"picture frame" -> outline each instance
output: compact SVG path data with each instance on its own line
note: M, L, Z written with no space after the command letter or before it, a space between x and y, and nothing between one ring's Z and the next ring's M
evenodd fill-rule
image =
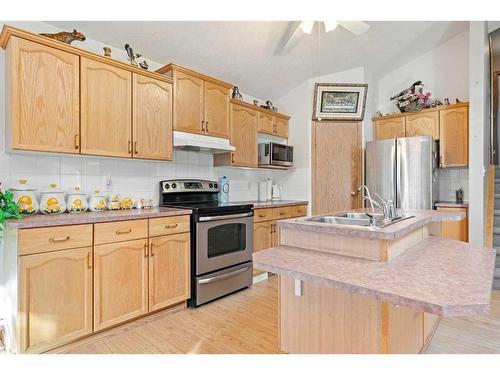
M318 121L362 121L364 117L368 84L338 83L315 83L313 110L313 120Z

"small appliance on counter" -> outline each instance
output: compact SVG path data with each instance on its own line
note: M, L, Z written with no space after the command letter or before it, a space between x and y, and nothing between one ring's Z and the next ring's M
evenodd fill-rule
M252 253L253 249L253 204L223 203L218 198L221 189L217 181L190 179L161 181L159 191L159 205L165 207L187 208L192 210L190 227L191 245L191 298L188 305L195 307L252 285L253 273Z
M218 198L219 202L224 203L228 203L229 201L229 178L225 176L223 176L219 181L220 191L218 195Z
M461 204L463 203L464 193L463 187L462 189L461 187L457 190L456 191L456 203Z
M259 143L258 148L258 164L262 166L271 165L276 166L289 167L293 167L293 147L288 145L271 142L264 143Z
M267 181L260 181L259 184L258 197L259 201L264 202L268 200L267 187Z
M281 185L273 185L272 188L272 200L280 200L282 199L283 189Z

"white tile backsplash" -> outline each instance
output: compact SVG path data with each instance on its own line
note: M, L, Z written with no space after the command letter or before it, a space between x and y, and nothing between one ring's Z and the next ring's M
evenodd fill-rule
M468 168L448 168L444 169L439 169L439 200L446 201L455 201L456 197L456 190L461 187L464 191L464 200L468 202L469 192L469 177Z

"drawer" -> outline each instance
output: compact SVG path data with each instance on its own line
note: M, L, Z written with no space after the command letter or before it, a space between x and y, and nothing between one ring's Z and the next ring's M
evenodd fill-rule
M265 209L255 209L254 212L254 222L258 222L265 221L273 220L273 209L271 208L267 208Z
M306 216L307 214L307 205L297 205L295 206L291 206L291 217L299 217Z
M58 250L69 249L83 247L92 246L92 224L86 224L82 225L75 225L51 227L27 229L19 229L19 255L24 255L48 252Z
M175 216L149 219L149 235L150 237L181 233L190 232L190 216L186 215L187 216Z
M99 223L94 225L94 244L96 245L130 240L148 238L148 219L142 219L140 220L116 221L117 222Z
M287 206L283 207L273 208L273 219L277 220L289 218L291 217L291 208L290 206Z

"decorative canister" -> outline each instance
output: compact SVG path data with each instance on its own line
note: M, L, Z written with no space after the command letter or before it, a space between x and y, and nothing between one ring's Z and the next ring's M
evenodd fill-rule
M26 215L35 214L38 210L39 207L36 195L36 189L32 188L28 183L28 180L24 179L20 179L15 186L8 190L13 194L14 201L18 203L20 209L20 213Z
M57 185L53 183L49 185L49 188L41 192L40 207L40 211L45 214L58 214L64 212L66 209L66 205L64 197L64 193L61 189L57 189Z
M224 203L228 203L229 201L229 178L225 176L224 176L220 179L219 183L220 187L219 197L218 195L219 202Z
M106 209L106 199L105 195L101 194L99 190L95 190L93 194L90 197L89 206L89 210L92 211L102 211Z
M120 202L120 209L132 209L134 205L134 201L129 197L124 197Z
M86 211L88 208L87 195L80 190L80 187L75 187L74 189L68 192L67 203L67 208L68 212L73 213L80 213Z
M120 208L120 198L118 194L112 194L110 197L108 205L108 209L111 210L119 210Z

